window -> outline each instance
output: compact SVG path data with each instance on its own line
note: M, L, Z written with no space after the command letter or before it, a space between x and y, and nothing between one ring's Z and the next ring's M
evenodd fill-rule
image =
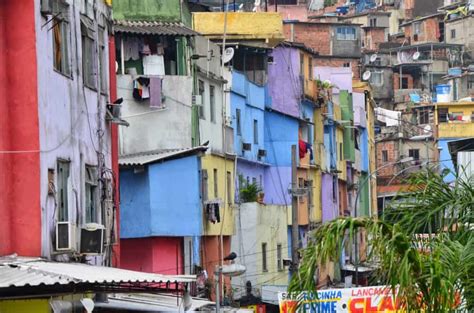
M448 113L448 117L450 121L462 121L463 119L463 112L453 112L449 114Z
M99 59L100 81L100 89L102 93L107 94L108 90L107 81L108 74L107 69L107 64L106 47L105 43L106 37L107 39L105 29L100 27L99 30Z
M370 80L370 84L371 84L375 86L379 86L383 85L383 72L381 71L373 71L375 72L371 72Z
M229 171L228 170L226 174L227 192L227 203L230 205L232 202L232 173Z
M216 122L215 101L215 86L211 85L209 87L209 92L210 110L210 119L212 123L214 123Z
M201 194L203 202L208 200L208 174L206 169L203 169L201 172Z
M304 77L304 54L302 53L300 53L300 76L303 77Z
M240 109L236 109L236 127L237 135L241 136L241 111Z
M218 170L216 169L214 169L213 172L214 191L214 198L218 198Z
M259 175L259 185L260 189L263 189L263 180L262 175Z
M376 27L377 25L377 19L375 18L370 18L369 25L370 23L370 27Z
M54 8L53 11L53 16L55 16L52 21L53 29L52 33L53 37L53 65L55 70L65 75L70 76L71 72L70 62L68 48L69 50L69 38L70 34L69 27L69 8L68 4L62 1L53 1Z
M343 68L344 67L348 68L351 67L351 63L349 62L344 62L343 64Z
M429 111L425 110L422 110L418 111L418 124L429 124Z
M359 131L356 127L354 130L354 139L355 149L359 150Z
M409 88L408 77L402 77L402 84L401 89L407 89Z
M69 184L70 166L70 162L64 161L58 161L57 164L57 197L58 213L57 217L58 221L68 221L68 196Z
M453 29L451 31L451 37L452 39L456 38L456 31L457 30Z
M382 150L382 162L388 162L388 151L386 150Z
M411 157L415 160L419 160L419 149L409 149L409 157Z
M94 22L85 16L81 16L81 25L82 47L82 57L83 79L84 85L88 87L93 89L97 88L96 81L97 83L97 65L96 58L95 35L95 31L93 23Z
M254 144L258 144L258 120L254 120L253 126Z
M313 64L312 60L313 62L311 55L308 59L308 79L312 80L313 78Z
M282 271L283 269L282 249L282 245L281 244L277 244L277 267L278 271Z
M356 40L356 29L353 27L337 27L337 40Z
M439 108L438 111L438 120L440 123L444 123L448 122L448 109L446 108Z
M201 100L202 102L198 109L199 117L201 119L205 119L204 107L203 103L205 98L205 90L204 81L200 80L198 80L198 93L201 97Z
M422 33L422 26L421 22L417 22L413 23L414 34L416 34L417 35Z
M340 157L339 158L341 162L343 159L343 144L341 143L339 143L339 153Z
M262 270L263 272L267 272L268 271L267 262L267 243L262 243Z
M469 90L470 90L474 89L474 75L470 74L468 75L467 88Z
M98 215L99 210L98 183L97 168L92 166L87 166L86 164L85 171L85 223L99 223Z

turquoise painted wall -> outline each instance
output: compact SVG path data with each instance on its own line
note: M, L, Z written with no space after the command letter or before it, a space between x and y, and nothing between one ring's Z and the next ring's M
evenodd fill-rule
M180 4L180 0L142 0L138 1L134 0L113 0L113 18L119 20L127 19L128 20L158 21L169 22L178 22L182 21L182 18Z

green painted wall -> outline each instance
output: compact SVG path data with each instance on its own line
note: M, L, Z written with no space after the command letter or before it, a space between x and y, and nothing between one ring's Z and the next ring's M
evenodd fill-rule
M49 303L47 299L37 299L33 300L0 300L0 312L3 313L49 313L51 312Z
M362 184L360 187L359 206L359 208L357 214L359 216L369 216L369 186L370 182L368 180L368 174L366 173L362 173L359 179Z
M352 94L345 90L341 90L339 97L340 101L341 113L342 120L347 121L349 120L353 122L354 117L353 114L353 107ZM344 159L350 161L355 162L355 145L353 133L353 129L349 127L344 127L344 136L343 145L344 155ZM354 124L345 123L344 125L348 126Z
M182 21L180 5L180 0L139 0L141 1L133 0L113 0L113 18L119 20L127 19L128 20L156 21L171 22L178 22Z

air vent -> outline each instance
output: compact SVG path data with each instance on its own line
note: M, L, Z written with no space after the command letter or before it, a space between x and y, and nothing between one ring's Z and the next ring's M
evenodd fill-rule
M259 158L266 157L266 150L262 149L259 149L258 152L258 156Z
M251 149L251 145L252 147L251 143L243 143L242 146L242 150L245 151L250 151Z

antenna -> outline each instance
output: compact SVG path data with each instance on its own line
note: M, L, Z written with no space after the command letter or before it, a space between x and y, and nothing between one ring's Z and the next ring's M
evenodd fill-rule
M370 59L370 63L371 63L375 62L378 56L377 54L373 54L371 55L369 61Z
M364 81L368 81L369 80L371 76L371 72L370 71L366 71L364 72L362 77Z
M224 64L228 63L233 58L234 54L234 48L230 47L229 47L224 50L224 55L222 56L222 60Z
M419 53L421 52L416 51L413 55L413 59L414 61L418 60L421 54Z

